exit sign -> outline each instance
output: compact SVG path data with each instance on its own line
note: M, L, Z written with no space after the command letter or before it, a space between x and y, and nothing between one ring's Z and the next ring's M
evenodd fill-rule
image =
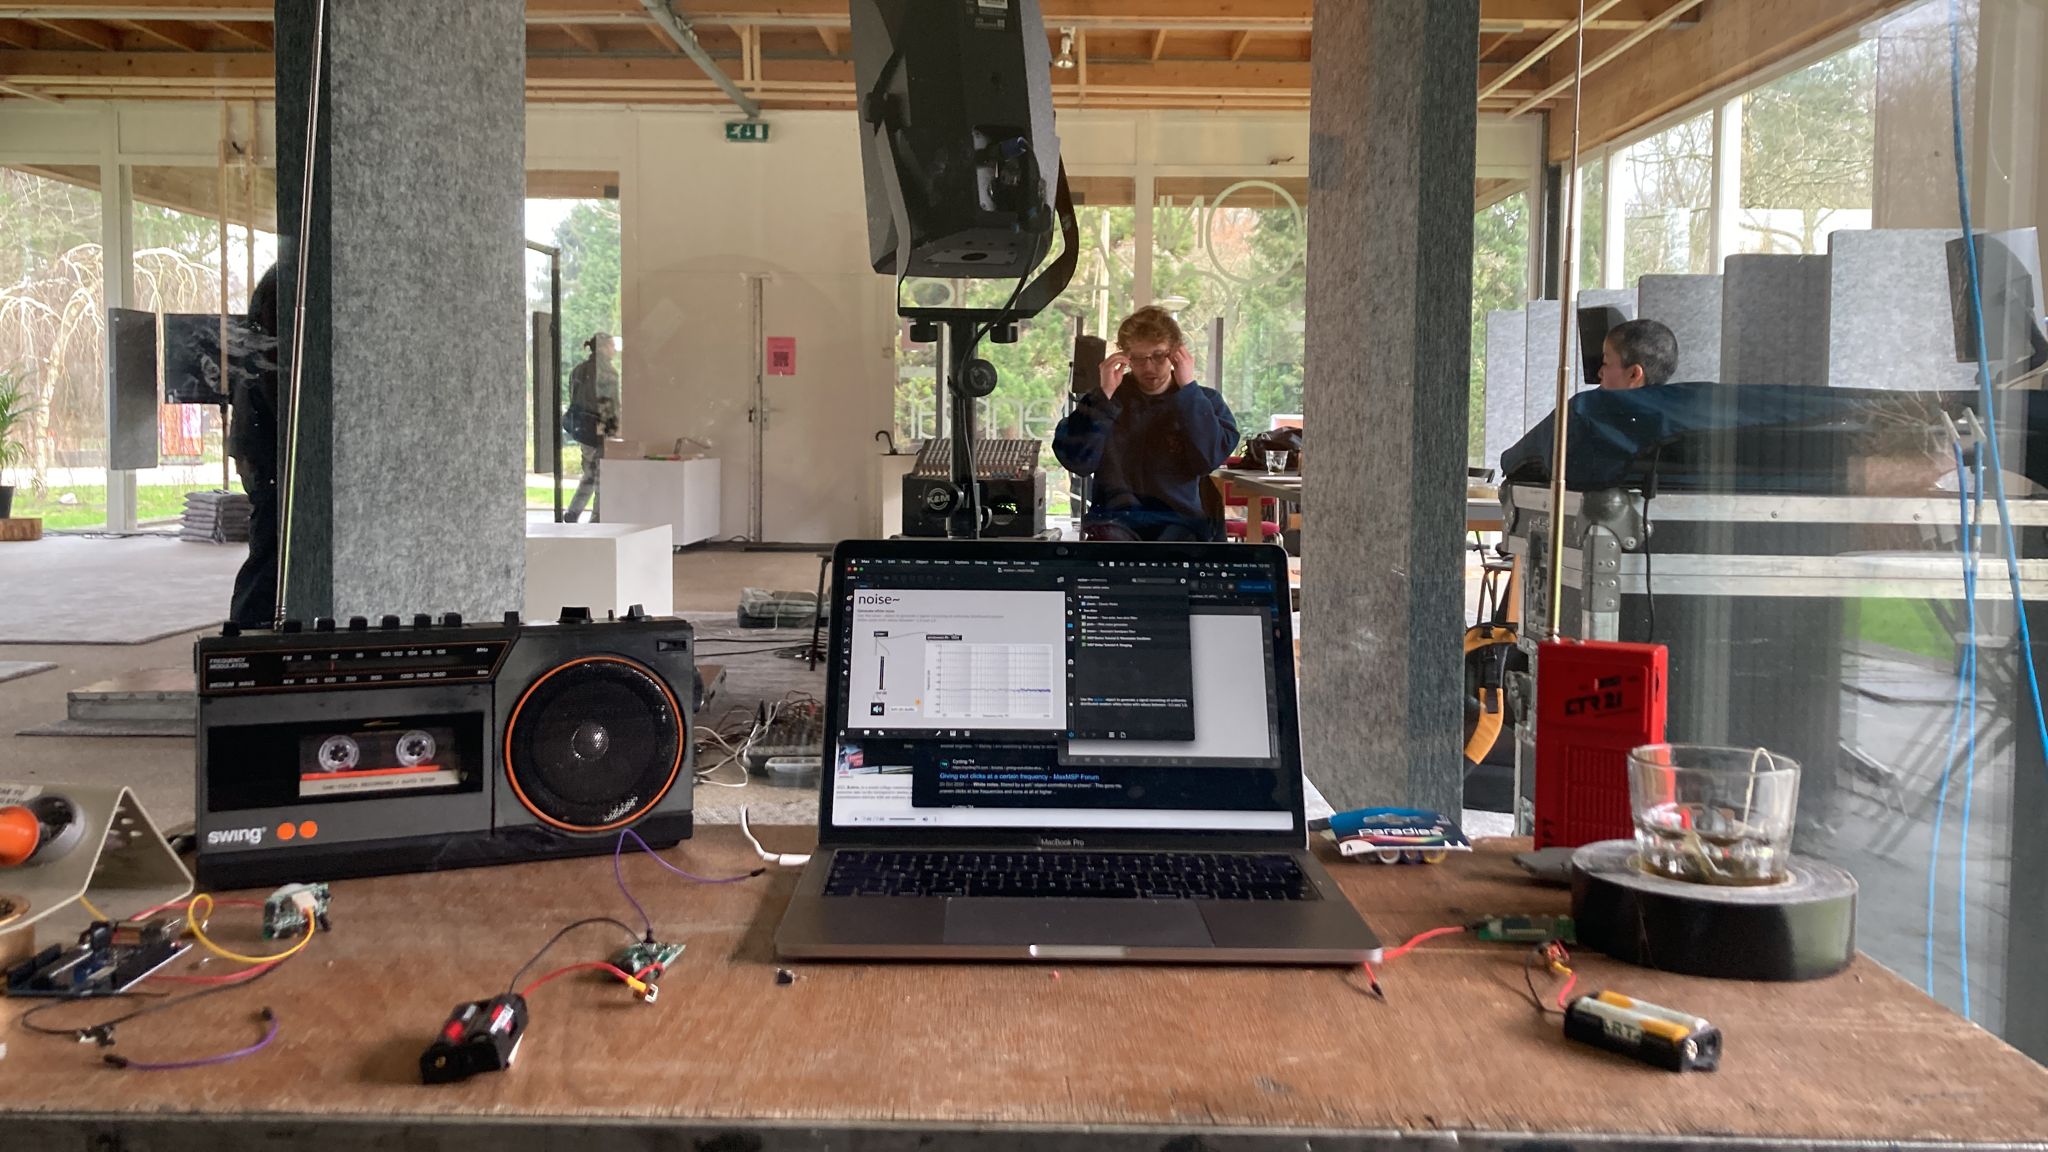
M754 121L738 121L725 123L725 137L728 142L766 142L769 138L770 125L766 122Z

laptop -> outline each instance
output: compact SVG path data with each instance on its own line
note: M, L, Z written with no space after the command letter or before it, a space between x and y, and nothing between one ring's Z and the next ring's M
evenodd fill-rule
M1379 960L1380 943L1308 849L1285 553L1275 546L900 540L843 542L834 552L819 842L776 934L777 953L791 959L914 959L1349 964Z

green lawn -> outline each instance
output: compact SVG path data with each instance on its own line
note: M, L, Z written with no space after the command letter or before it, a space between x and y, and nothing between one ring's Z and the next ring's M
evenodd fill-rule
M1956 643L1937 619L1928 603L1921 600L1872 598L1854 602L1849 606L1846 632L1848 636L1867 645L1881 645L1945 664L1956 658Z
M12 514L17 517L41 517L46 531L90 529L107 524L105 486L50 487L39 492L29 487L16 487ZM137 488L137 510L139 523L177 519L182 515L185 494L193 489L179 485L154 485ZM67 495L75 501L66 504Z

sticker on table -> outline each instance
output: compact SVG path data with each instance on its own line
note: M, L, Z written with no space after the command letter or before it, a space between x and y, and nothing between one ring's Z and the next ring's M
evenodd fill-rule
M766 374L773 376L794 376L796 372L796 338L786 336L771 336L766 338Z

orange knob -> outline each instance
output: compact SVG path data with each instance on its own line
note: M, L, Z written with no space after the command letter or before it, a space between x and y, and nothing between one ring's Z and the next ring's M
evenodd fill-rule
M30 809L20 806L0 806L0 868L11 868L24 864L39 846L42 829L40 820Z

